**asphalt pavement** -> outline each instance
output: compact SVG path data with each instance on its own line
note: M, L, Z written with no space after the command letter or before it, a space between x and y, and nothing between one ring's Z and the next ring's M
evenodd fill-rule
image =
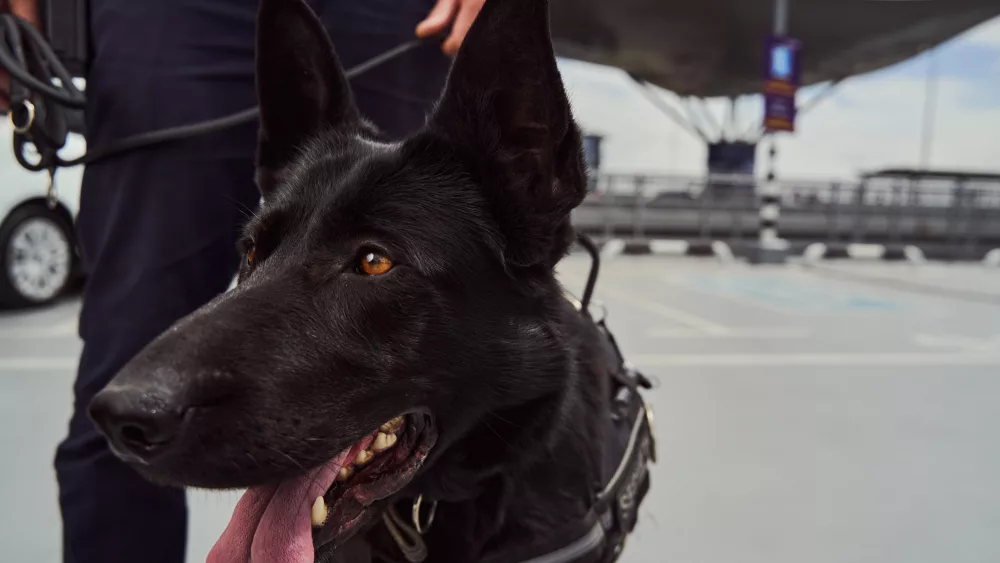
M595 295L629 360L658 382L649 396L656 412L659 461L654 467L652 487L622 561L637 563L996 563L1000 557L1000 340L1000 269L932 264L838 264L755 267L706 259L619 256L604 263ZM60 525L52 458L69 416L73 375L81 345L75 333L79 301L70 299L43 311L0 314L0 558L11 562L56 563L60 556ZM201 562L228 520L239 493L191 492L190 562ZM559 265L568 289L580 293L588 263L576 254Z

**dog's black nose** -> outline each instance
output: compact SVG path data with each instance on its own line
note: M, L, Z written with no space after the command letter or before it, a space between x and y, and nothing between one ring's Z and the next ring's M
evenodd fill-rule
M109 440L112 450L120 457L128 461L144 462L165 451L178 436L182 428L187 410L151 396L147 390L124 386L104 389L93 398L89 407L90 416Z

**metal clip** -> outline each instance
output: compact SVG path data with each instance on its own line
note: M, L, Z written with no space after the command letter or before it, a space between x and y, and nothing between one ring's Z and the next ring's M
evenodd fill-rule
M645 402L643 404L647 420L650 442L650 458L655 464L657 460L656 451L656 444L655 421L653 410L650 404Z
M56 209L58 202L57 193L55 183L55 176L57 168L53 167L48 169L49 179L46 194L46 200L47 206L51 209Z
M22 100L18 103L25 112L20 115L24 118L22 123L18 123L15 119L15 109L16 105L13 103L8 111L8 121L13 131L19 134L25 134L30 130L34 123L36 115L36 109L34 104L29 100Z
M421 524L420 511L423 498L421 493L415 500L412 507L412 520L416 530L419 534L424 535L433 523L436 511L437 501L432 501L429 515L425 524Z

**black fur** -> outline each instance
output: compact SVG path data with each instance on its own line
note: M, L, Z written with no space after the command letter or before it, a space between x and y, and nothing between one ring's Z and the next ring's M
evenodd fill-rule
M325 462L373 428L405 409L426 408L441 434L425 465L403 493L441 500L436 521L427 538L431 562L475 561L486 552L541 540L586 512L599 476L607 371L617 367L600 350L598 332L566 300L552 270L573 241L569 212L583 200L586 185L579 137L556 65L549 36L547 3L540 0L488 0L458 55L439 106L421 131L400 142L388 142L358 114L333 48L312 12L299 0L261 0L258 54L258 88L262 115L258 177L265 204L246 229L246 250L253 247L253 264L242 267L239 286L176 324L125 367L104 393L133 394L144 407L188 412L184 431L165 452L137 468L151 479L190 486L217 488L243 487L288 478ZM395 553L380 527L373 527L327 558L365 561L374 550ZM376 248L394 260L394 269L371 278L358 272L359 256Z

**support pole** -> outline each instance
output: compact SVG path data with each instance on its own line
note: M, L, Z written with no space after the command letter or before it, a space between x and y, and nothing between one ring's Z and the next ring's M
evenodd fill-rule
M788 31L789 0L775 0L774 21L774 34L781 36L786 35Z
M780 205L781 201L780 186L777 180L776 168L777 148L775 136L771 133L767 176L765 181L759 188L759 237L757 251L751 258L754 263L785 263L787 256L787 244L778 237L778 220L780 216ZM787 34L788 26L789 0L775 0L774 17L774 35L783 36Z
M927 71L925 97L925 102L921 138L921 144L919 162L919 168L926 171L930 166L934 134L935 117L937 102L937 77L935 56L934 49L927 52Z

